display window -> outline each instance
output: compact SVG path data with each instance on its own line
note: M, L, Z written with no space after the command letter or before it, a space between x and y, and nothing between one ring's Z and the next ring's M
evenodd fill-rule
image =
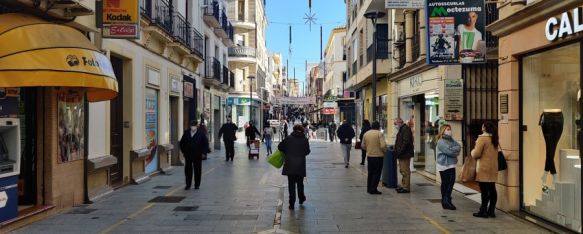
M529 213L575 231L581 231L581 165L579 138L580 134L581 114L581 63L580 44L577 43L522 57L522 111L521 116L522 124L522 152L521 156L522 172L522 187L521 208Z

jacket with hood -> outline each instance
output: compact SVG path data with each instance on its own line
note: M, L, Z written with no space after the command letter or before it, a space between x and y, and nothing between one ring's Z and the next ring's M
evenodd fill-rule
M278 146L278 150L279 150L285 154L285 160L283 168L282 175L296 175L306 177L306 157L310 152L309 141L305 136L303 132L294 131L291 135L287 136Z
M355 136L355 134L354 130L349 123L343 123L338 129L337 131L337 135L340 140L340 143L343 144L351 144L352 142L352 138L356 137Z

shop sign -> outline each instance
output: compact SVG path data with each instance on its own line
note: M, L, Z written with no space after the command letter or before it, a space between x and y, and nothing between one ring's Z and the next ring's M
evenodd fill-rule
M424 0L386 0L385 3L385 8L390 9L420 9L424 8Z
M159 86L160 84L160 73L157 71L151 68L147 68L147 72L148 80L147 78L148 84Z
M184 97L191 98L195 97L194 96L194 90L193 83L189 82L183 82L183 93Z
M326 108L334 108L338 107L338 106L337 102L323 102L323 107Z
M182 86L180 80L179 80L172 78L171 81L171 91L176 93L180 93L182 89Z
M6 191L2 191L1 193L0 191L0 208L4 208L6 205L8 201L8 197Z
M227 105L230 106L234 105L234 97L228 97L227 101Z
M427 92L431 90L439 89L439 80L441 79L439 75L439 71L441 67L435 68L413 76L398 82L398 87L399 97L410 96Z
M299 105L304 105L315 104L316 102L316 98L312 96L310 97L287 97L277 96L275 97L274 98L274 103L276 104L280 104Z
M335 109L337 108L323 108L322 110L322 114L327 115L335 115L337 110Z
M324 96L324 97L323 101L326 102L336 102L338 98L337 96L333 95L327 95L329 96Z
M445 79L444 82L444 93L443 91L444 99L444 107L445 111L444 120L463 120L463 79Z
M20 92L19 88L0 88L0 118L14 118L18 117L19 92Z
M103 22L102 27L102 34L104 38L134 39L139 39L139 20L140 15L138 10L139 6L139 1L135 0L103 0L102 13L102 18Z
M449 1L435 0L427 0L427 26L428 41L426 42L429 53L427 57L427 63L435 65L446 64L473 64L486 62L486 50L485 9L484 0L453 0Z
M581 14L582 14L583 8L579 7L573 9L571 15L568 11L561 14L560 20L555 17L552 17L547 20L545 27L545 35L547 40L551 41L571 35L583 31L583 22Z
M238 101L237 104L240 105L250 105L250 98L243 97L239 97L237 101Z

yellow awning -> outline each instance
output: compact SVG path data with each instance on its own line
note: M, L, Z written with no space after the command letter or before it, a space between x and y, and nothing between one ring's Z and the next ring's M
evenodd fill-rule
M70 87L87 87L87 99L91 102L110 100L116 97L118 92L118 85L109 59L103 54L78 30L69 26L53 23L28 15L15 13L0 14L0 87L35 87L39 86Z

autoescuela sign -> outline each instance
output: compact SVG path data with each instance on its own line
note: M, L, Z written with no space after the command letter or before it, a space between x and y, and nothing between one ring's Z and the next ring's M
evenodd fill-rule
M139 37L139 4L138 0L102 0L102 33L104 38L138 39Z
M427 0L426 12L427 16L427 31L428 37L427 45L429 56L427 56L427 63L436 65L443 64L473 64L486 62L486 52L485 9L484 0L452 0L448 1L438 0Z

